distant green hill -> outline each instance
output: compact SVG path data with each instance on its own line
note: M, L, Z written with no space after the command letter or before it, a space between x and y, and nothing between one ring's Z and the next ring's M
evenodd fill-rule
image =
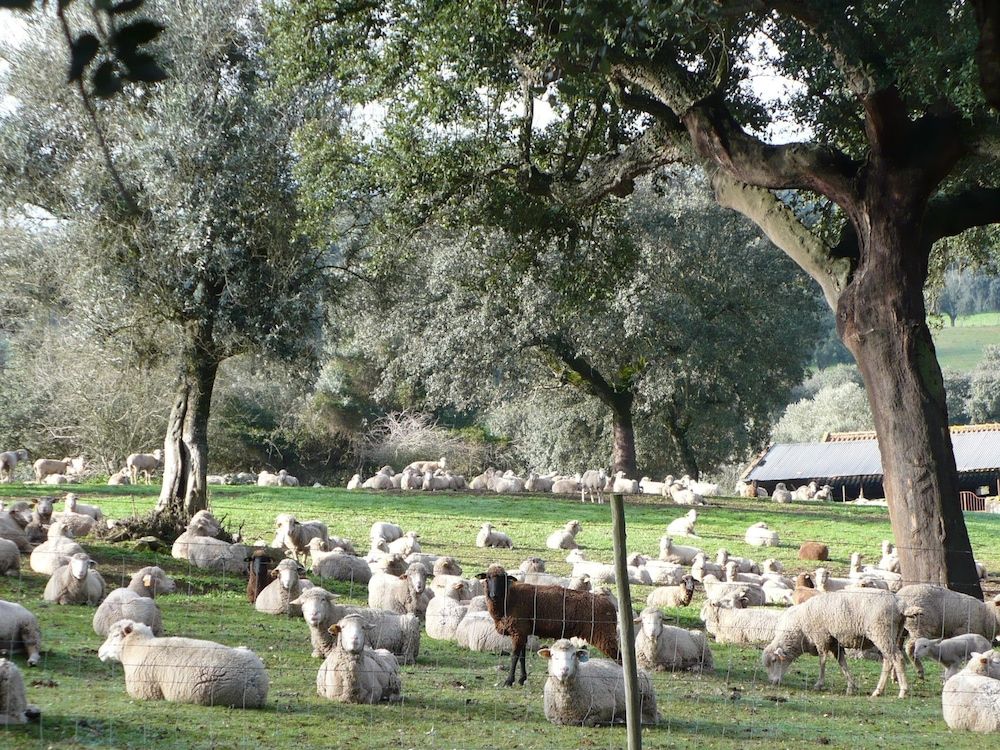
M933 337L941 368L967 372L973 370L981 358L984 348L988 345L1000 345L1000 312L991 312L959 317L954 328L945 321L944 327L933 331Z

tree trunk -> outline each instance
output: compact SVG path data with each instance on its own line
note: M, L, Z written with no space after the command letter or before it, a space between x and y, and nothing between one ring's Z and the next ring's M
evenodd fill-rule
M613 416L613 472L623 471L628 478L638 479L636 457L634 425L631 410L633 400L630 394L627 398L617 399L618 404L612 408Z
M960 502L956 464L949 430L943 379L926 321L923 293L929 248L921 237L920 206L913 205L903 175L886 171L879 175L874 167L861 216L853 217L860 248L860 264L838 304L838 333L857 361L863 375L878 436L891 524L899 554L905 583L935 583L982 598Z
M219 364L215 357L206 356L203 349L197 346L189 346L185 354L182 371L179 377L164 444L163 484L155 513L168 513L187 520L198 511L207 508L207 489L208 447L207 432L213 388Z

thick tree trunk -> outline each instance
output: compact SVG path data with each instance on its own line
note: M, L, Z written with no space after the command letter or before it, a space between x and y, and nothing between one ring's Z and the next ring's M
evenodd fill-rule
M838 331L845 345L854 354L863 375L878 436L891 523L905 583L936 583L982 598L959 498L958 477L949 429L943 380L926 320L923 291L930 248L922 245L919 207L906 204L907 188L898 174L894 179L873 180L868 189L865 214L854 221L859 236L860 264L838 304Z
M636 459L635 436L633 421L631 410L632 404L632 399L630 395L627 399L620 399L620 405L613 408L613 472L623 471L627 478L638 479Z
M190 347L186 353L181 373L179 377L164 444L163 484L156 510L157 514L166 512L181 518L189 518L198 511L207 508L207 492L208 444L207 433L212 395L219 363L215 358L206 356L199 347Z

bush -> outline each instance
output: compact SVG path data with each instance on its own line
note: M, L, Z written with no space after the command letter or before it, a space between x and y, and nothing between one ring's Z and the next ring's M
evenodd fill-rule
M863 388L852 382L823 387L811 398L806 398L788 406L772 432L773 442L790 443L816 442L826 433L875 429L866 393Z

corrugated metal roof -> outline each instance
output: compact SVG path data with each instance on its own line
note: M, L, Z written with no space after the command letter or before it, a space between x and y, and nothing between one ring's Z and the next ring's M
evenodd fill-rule
M802 444L777 444L770 447L743 475L747 481L774 481L834 477L883 475L877 439L853 437L843 441ZM1000 469L1000 429L978 429L958 430L952 429L952 438L958 472L973 472Z
M838 432L825 433L821 440L824 443L869 440L874 440L877 436L875 430L868 430L866 431ZM1000 423L981 423L983 424L961 425L953 425L949 428L953 436L971 432L1000 432Z

